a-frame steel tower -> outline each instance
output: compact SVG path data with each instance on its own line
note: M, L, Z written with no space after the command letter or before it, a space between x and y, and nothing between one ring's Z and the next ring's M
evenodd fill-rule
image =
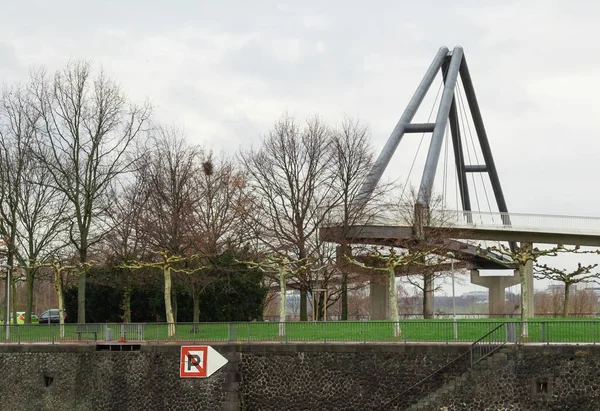
M434 180L439 160L446 128L449 120L462 207L463 211L472 211L467 178L467 173L488 173L499 212L508 213L506 202L502 190L470 74L462 47L458 46L451 51L446 47L440 48L417 89L385 145L372 169L367 177L355 204L360 207L367 203L404 135L408 133L431 133L431 139L418 194L417 203L422 207L427 207L431 198ZM483 156L484 164L466 165L463 152L455 92L459 78L462 83L465 95ZM441 69L444 86L435 123L411 123L413 118ZM510 225L509 216L503 214L504 224Z

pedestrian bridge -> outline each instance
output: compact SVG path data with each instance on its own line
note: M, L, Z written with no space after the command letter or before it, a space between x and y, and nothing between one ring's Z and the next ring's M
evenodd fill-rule
M436 218L438 223L456 231L468 233L470 239L479 240L513 241L552 244L565 244L587 246L600 246L600 217L594 217L516 213L486 212L472 211L442 210Z
M509 241L548 244L556 244L600 247L600 217L491 212L452 210L432 210L428 219L424 222L425 230L435 230L436 236L456 239L490 241ZM385 211L377 213L374 217L356 219L346 230L346 241L372 243L369 239L400 238L408 238L412 236L412 213L408 210L403 211L393 207L386 207ZM321 235L325 240L333 241L342 234L340 228L342 219L333 211L328 222L321 227Z

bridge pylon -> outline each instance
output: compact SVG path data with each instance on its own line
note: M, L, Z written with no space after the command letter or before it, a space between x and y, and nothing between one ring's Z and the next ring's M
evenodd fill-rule
M413 238L417 240L424 238L424 221L427 221L436 173L448 125L449 125L462 211L472 212L470 190L467 176L472 173L487 173L491 185L498 210L501 214L502 223L505 227L511 225L507 206L472 80L462 46L455 46L451 52L446 46L440 48L408 104L367 177L354 203L355 208L363 208L370 199L383 174L405 134L416 133L429 133L431 137L415 205L413 224ZM432 84L441 71L443 82L443 89L434 123L413 123L413 118L424 100ZM483 158L478 164L467 164L463 147L464 129L461 130L461 119L464 128L464 116L470 116ZM490 314L499 314L491 311L499 309L500 298L504 304L505 285L519 282L515 272L514 277L501 280L485 280L491 297L495 302L495 308L490 303ZM460 96L458 92L460 83L470 111L460 118L457 100ZM529 282L534 280L531 268L526 273ZM468 223L472 223L472 213L465 213ZM510 248L515 250L517 242L509 241ZM533 305L533 297L528 304Z
M451 51L446 47L440 48L391 134L365 181L355 202L355 206L362 207L368 202L404 135L408 133L431 133L431 139L418 193L417 203L421 208L427 207L431 199L434 181L440 157L447 125L450 124L450 129L462 209L466 211L472 211L469 187L467 176L471 173L487 173L489 177L498 209L501 213L509 213L492 153L470 73L462 47L457 46ZM466 164L463 146L457 103L456 89L460 80L470 110L470 114L483 156L483 164ZM435 122L431 123L411 123L435 79L441 71L444 84ZM505 225L510 225L510 221L505 221ZM415 222L420 219L415 215Z

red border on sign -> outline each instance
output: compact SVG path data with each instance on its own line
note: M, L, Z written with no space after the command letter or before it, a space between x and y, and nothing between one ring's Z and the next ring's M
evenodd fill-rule
M180 363L180 377L197 378L206 378L207 373L208 351L208 346L181 346ZM190 356L192 352L203 352L203 361L202 365L195 365L196 371L192 372L186 370L186 357Z

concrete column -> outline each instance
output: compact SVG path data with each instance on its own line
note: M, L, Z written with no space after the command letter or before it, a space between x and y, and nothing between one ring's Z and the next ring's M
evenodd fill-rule
M423 315L428 314L426 315L433 319L434 309L434 279L433 274L425 274L424 284L426 297L424 300Z
M389 295L388 290L389 288L388 283L382 275L382 278L373 277L370 282L370 320L384 320L389 319Z
M520 279L517 272L515 270L512 276L480 276L479 270L471 270L471 283L488 288L488 293L489 311L490 316L500 316L505 313L505 290L506 288L520 283Z

